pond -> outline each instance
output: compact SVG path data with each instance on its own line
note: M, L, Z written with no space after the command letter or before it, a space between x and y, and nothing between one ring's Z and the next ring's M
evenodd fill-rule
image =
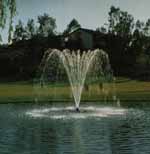
M33 103L29 104L0 104L0 153L3 154L72 154L135 154L139 153L149 154L150 150L150 107L135 107L137 108L129 107L120 107L109 105L100 105L91 103L82 105L79 113L75 112L73 107L66 104L35 104Z

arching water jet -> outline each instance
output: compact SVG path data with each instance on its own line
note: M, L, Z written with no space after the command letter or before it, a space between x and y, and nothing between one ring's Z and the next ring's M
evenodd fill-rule
M80 50L75 51L71 51L67 49L65 49L62 51L61 51L57 49L50 49L45 52L45 53L41 63L41 70L42 70L40 82L41 82L41 85L44 85L44 76L46 72L46 69L51 69L49 68L54 67L50 65L49 67L49 63L52 58L52 56L57 56L62 64L63 64L65 70L71 87L72 93L74 98L75 106L76 111L78 112L80 111L79 108L81 97L84 85L88 72L91 72L92 75L96 73L95 72L99 75L97 75L98 78L105 74L105 71L110 71L109 59L107 54L102 50L98 49L94 50L90 50L81 52Z

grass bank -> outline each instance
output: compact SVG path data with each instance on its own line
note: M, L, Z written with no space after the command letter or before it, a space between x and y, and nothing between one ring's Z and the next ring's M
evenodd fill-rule
M94 84L84 87L83 93L82 96L82 101L113 101L119 99L121 100L119 101L150 101L150 82L147 82L132 80L122 78L118 78L115 84L113 83L104 83L102 88L102 86L98 84ZM36 87L30 82L13 82L11 83L1 83L0 86L0 103L13 102L17 103L24 102L29 102L38 100L36 99L37 97L39 101L70 101L74 98L73 97L70 91L70 87L67 85L62 85L58 86L50 85L46 87L48 88L42 88Z

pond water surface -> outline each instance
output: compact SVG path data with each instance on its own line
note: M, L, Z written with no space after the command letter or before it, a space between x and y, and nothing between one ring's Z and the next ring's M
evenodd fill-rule
M106 105L105 106L89 103L89 105L81 105L81 111L78 113L75 112L73 107L69 106L65 104L58 105L38 104L0 104L0 154L150 154L150 107L134 108L129 108L117 107Z

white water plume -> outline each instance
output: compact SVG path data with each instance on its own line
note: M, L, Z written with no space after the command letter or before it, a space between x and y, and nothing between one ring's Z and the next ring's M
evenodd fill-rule
M49 65L50 62L53 56L56 56L61 61L61 65L63 64L64 67L70 84L72 92L74 98L75 104L76 109L80 108L79 107L82 92L86 78L88 72L92 71L92 73L94 73L98 70L100 75L104 73L104 69L103 66L105 62L105 68L110 69L109 61L108 56L103 50L98 49L94 50L82 51L82 52L79 50L75 51L71 51L67 49L65 49L62 51L61 51L57 49L50 49L46 51L41 64L42 71L41 80L40 80L42 85L44 85L44 75L46 74L46 70L48 69L52 69L53 66ZM52 74L52 76L56 76L54 75Z

